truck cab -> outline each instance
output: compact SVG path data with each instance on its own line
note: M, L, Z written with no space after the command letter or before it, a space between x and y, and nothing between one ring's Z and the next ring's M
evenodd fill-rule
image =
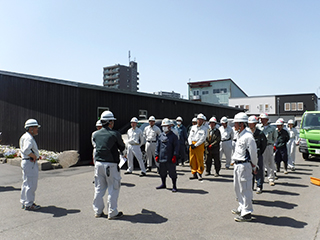
M303 157L305 160L309 159L309 155L318 156L320 156L320 111L307 111L303 114L301 122L299 137L300 137L299 144L299 152L301 152Z

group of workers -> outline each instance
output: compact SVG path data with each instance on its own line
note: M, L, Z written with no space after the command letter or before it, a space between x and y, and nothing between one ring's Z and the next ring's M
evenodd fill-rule
M216 117L211 117L209 122L201 112L192 121L192 125L188 131L182 123L182 118L178 116L175 127L172 120L166 118L161 121L162 132L155 124L155 116L150 116L149 125L143 131L137 127L138 120L135 116L130 121L131 127L127 132L128 140L124 142L119 132L113 129L115 118L111 111L104 111L96 125L98 130L92 133L92 144L94 149L93 156L95 168L95 190L93 204L93 209L96 217L106 217L111 220L124 216L118 209L117 205L121 181L119 162L120 155L127 160L128 167L125 174L131 174L133 170L133 156L137 159L141 171L140 176L146 176L146 172L152 170L154 159L162 184L155 189L166 189L166 178L168 174L172 181L172 192L177 192L177 180L176 165L185 163L187 159L185 152L189 152L189 162L192 174L190 180L197 179L201 181L204 171L206 176L211 175L211 168L213 163L215 171L214 176L218 178L221 167L221 158L224 153L226 160L225 168L229 169L233 165L234 175L234 187L239 206L231 211L238 216L234 219L239 222L251 220L254 179L257 183L256 193L262 193L265 171L271 186L275 185L276 173L280 171L280 163L284 161L284 173L288 174L288 167L295 171L295 147L298 141L298 133L292 120L288 120L288 129L284 129L284 120L280 117L276 122L276 127L268 123L269 118L267 114L262 114L258 117L254 116L249 117L243 112L236 114L233 119L234 127L229 127L227 117L220 118L220 128ZM20 138L20 147L22 158L21 164L23 175L23 182L21 190L21 205L26 210L36 210L40 208L34 201L38 178L38 166L35 161L39 158L38 147L33 137L37 135L39 126L35 119L28 119L25 124L26 133ZM147 157L147 169L142 161L141 144L146 144L145 149ZM103 197L108 189L107 215L103 211L105 207Z

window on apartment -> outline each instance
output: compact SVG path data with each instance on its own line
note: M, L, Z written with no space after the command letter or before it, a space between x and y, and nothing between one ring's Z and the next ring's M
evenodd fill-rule
M295 103L291 103L291 111L297 111L297 104Z
M240 105L240 108L243 109L244 109L244 105Z
M284 106L284 110L286 111L290 111L291 109L291 104L289 103L285 103Z
M198 94L199 96L199 90L194 90L193 93L193 95L197 96Z
M209 91L202 91L202 95L210 94L209 93Z
M269 112L269 104L265 104L265 112Z
M303 111L304 110L303 103L304 102L299 102L297 103L298 107L297 105L298 111Z
M245 109L249 111L250 109L249 105L245 105Z
M239 108L239 105L235 105L236 108Z
M259 112L263 112L263 104L259 104Z
M213 94L223 93L227 93L227 88L222 88L218 89L213 89Z

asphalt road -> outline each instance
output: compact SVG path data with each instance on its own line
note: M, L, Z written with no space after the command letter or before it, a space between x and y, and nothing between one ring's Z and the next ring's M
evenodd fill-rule
M21 209L20 202L21 171L19 167L4 164L0 164L0 239L130 239L238 239L320 239L320 213L319 209L320 195L320 187L310 183L310 176L320 177L320 160L304 161L297 151L297 164L296 171L285 175L281 172L275 186L264 185L264 192L260 195L254 194L254 206L253 221L242 223L235 222L231 209L237 207L232 179L233 171L221 169L221 177L205 177L203 181L189 180L190 170L188 166L178 166L178 193L173 193L169 190L158 190L154 188L160 184L160 179L156 173L151 173L146 177L140 178L138 169L133 175L124 175L122 169L122 186L119 199L119 210L124 212L125 216L119 220L95 219L92 204L94 191L93 184L93 166L67 168L40 172L38 187L36 194L36 203L43 207L37 212L29 212ZM171 182L168 177L166 186L171 187Z

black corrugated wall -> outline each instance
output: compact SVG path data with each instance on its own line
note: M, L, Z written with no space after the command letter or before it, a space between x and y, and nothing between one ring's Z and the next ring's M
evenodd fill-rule
M115 125L115 129L119 129L129 122L133 116L139 117L139 110L148 110L148 117L152 115L159 119L166 117L171 118L182 117L186 126L190 124L191 120L196 113L202 112L208 119L214 115L219 119L223 116L228 116L233 117L239 110L223 106L159 97L152 95L110 90L102 87L71 82L40 78L24 75L19 77L5 74L0 74L0 132L2 132L2 140L1 144L9 144L18 147L19 139L24 132L23 126L25 121L30 118L35 118L42 125L36 140L40 149L44 149L53 151L78 150L82 162L89 162L92 158L91 134L95 129L95 124L97 120L97 111L98 107L108 107L114 114L117 119Z

